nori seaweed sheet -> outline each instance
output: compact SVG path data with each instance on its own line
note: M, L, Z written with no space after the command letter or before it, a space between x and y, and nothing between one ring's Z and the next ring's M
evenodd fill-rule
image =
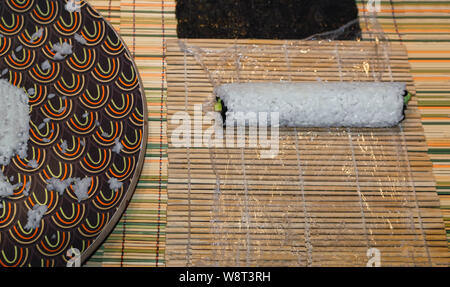
M335 30L353 20L358 18L358 10L354 0L177 0L176 13L178 23L177 28L178 38L221 38L234 39L239 38L262 39L302 39L315 34ZM361 34L359 23L354 23L335 39L342 40L353 40L359 38Z

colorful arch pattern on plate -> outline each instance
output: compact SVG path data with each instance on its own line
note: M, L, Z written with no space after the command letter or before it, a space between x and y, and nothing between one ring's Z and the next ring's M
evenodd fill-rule
M130 187L138 175L140 158L145 144L146 126L145 96L132 58L121 39L106 21L84 1L77 1L81 6L80 11L68 12L65 8L66 0L5 0L0 6L0 72L5 71L1 77L21 88L35 90L29 96L31 122L28 155L24 158L14 157L9 165L1 168L6 176L15 178L13 182L22 184L11 197L0 199L0 266L65 266L68 260L67 253L68 248L77 248L83 253L107 227L114 224L111 220L133 191ZM87 176L93 179L88 192L90 198L79 203L71 185L61 194L46 189L46 181L53 177L62 179ZM44 204L49 207L38 229L26 230L27 212L36 204ZM73 53L63 60L55 61L52 46L57 43L67 42L73 46ZM111 191L107 180L114 176L124 184L120 189ZM123 148L119 154L111 151L118 138ZM74 38L76 34L84 37L86 43L81 43ZM51 69L42 67L47 60ZM36 160L37 165L30 166L30 160ZM26 192L27 184L31 188Z

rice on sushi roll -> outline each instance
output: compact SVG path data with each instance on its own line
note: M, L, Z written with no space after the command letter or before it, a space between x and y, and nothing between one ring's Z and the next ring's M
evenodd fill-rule
M221 112L225 125L230 125L235 123L249 125L248 114L252 113L257 114L279 112L279 127L389 127L397 125L404 119L404 110L411 95L407 92L405 83L387 82L335 82L289 83L280 82L270 83L236 83L219 85L214 91L217 101L214 110ZM267 125L271 125L269 120Z

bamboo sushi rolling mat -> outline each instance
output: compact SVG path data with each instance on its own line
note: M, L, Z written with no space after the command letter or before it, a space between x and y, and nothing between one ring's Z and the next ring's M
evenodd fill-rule
M108 19L122 36L135 57L145 88L148 101L149 119L149 135L146 160L136 192L123 218L109 237L92 258L88 261L87 266L166 266L165 252L167 189L167 156L166 113L165 102L166 98L165 63L166 59L164 45L168 39L176 37L175 1L115 0L96 1L90 0L91 4ZM400 42L406 46L412 75L416 89L418 106L425 132L428 148L428 154L433 164L433 172L447 231L447 239L450 233L450 109L450 69L448 64L450 57L449 15L450 5L449 1L395 1L382 1L382 10L378 18L386 34L392 42ZM360 10L361 24L364 29L364 13L365 1L357 1Z
M168 115L168 197L166 239L166 261L168 266L366 266L368 249L375 247L381 251L384 266L436 266L448 264L448 249L438 197L435 189L431 163L426 152L426 144L415 97L408 105L406 117L400 128L375 129L279 128L279 152L272 158L263 158L264 146L250 147L250 140L258 140L258 134L250 136L244 147L229 146L227 139L226 147L206 148L204 144L190 147L179 146L172 136L181 123L171 121L183 111L189 114L192 124L202 126L202 120L195 117L195 106L205 103L213 92L213 86L205 69L220 75L221 83L289 80L294 82L333 81L373 81L379 71L385 71L389 68L372 60L382 57L373 42L282 41L214 40L183 40L186 46L198 46L204 49L231 50L196 57L181 49L178 41L169 41L167 47ZM387 52L390 56L389 73L384 73L382 81L407 82L409 91L415 91L404 46L395 43ZM234 58L235 44L245 48ZM195 131L191 131L192 142L199 141ZM210 127L203 121L203 132ZM205 108L203 113L214 110Z

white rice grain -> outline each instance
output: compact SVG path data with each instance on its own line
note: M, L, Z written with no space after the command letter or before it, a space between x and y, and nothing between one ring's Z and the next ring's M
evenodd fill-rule
M38 164L36 160L34 159L33 159L28 162L28 166L34 169L38 167Z
M27 223L24 227L24 229L29 230L33 230L39 227L42 219L45 213L47 212L48 208L46 205L41 205L35 204L32 209L28 211L27 215L28 215Z
M38 29L33 35L32 33L31 39L31 43L32 43L37 40L37 39L42 37L44 29L42 28Z
M88 177L82 179L76 178L72 188L73 188L75 195L77 196L78 202L88 199L89 196L88 193L89 188L92 182L92 178Z
M109 186L111 190L116 191L121 188L122 188L123 184L123 183L116 178L113 177L108 180Z
M69 0L66 4L64 9L70 13L76 12L80 12L80 10L81 6L74 0Z
M118 154L120 154L121 150L122 150L123 146L120 142L120 140L121 139L117 138L114 140L115 144L112 149L112 151Z
M4 176L2 171L0 169L0 198L3 198L8 197L13 195L14 191L17 187L17 185L12 185L8 180L6 176Z
M72 49L72 45L66 42L61 43L55 43L53 46L52 51L57 53L54 56L54 60L63 60L65 59L67 55L69 55L73 53Z
M77 33L74 34L74 39L79 43L83 45L86 45L87 43L86 39L81 35Z
M51 69L51 66L48 60L45 60L45 61L41 63L41 68L43 71L47 71L47 70Z
M23 192L24 195L27 196L29 195L29 193L31 186L31 181L28 181L26 185L25 186L25 190Z
M58 178L53 177L47 180L47 182L46 189L50 191L56 191L61 195L63 195L65 190L74 182L74 178L70 178L63 180L58 179Z
M68 146L66 139L65 141L64 139L61 145L61 153L65 154L67 150Z

